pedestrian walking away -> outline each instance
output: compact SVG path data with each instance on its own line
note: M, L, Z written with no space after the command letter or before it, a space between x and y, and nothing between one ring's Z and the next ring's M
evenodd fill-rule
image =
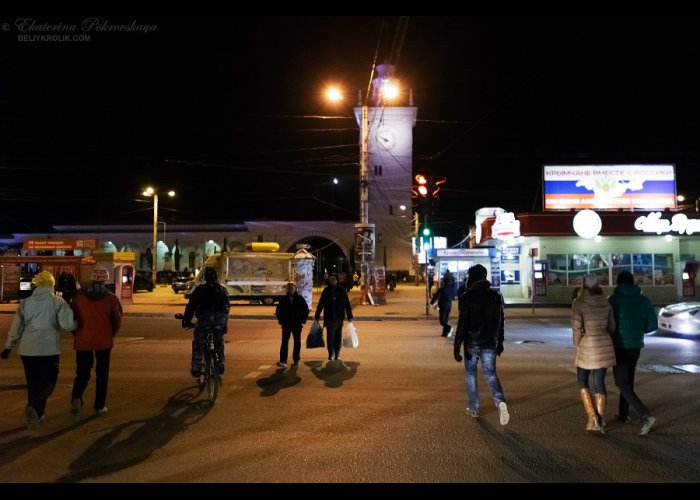
M467 291L462 295L456 336L454 342L454 358L458 363L464 360L465 372L465 380L469 404L466 409L469 415L475 418L480 416L480 403L476 375L478 363L481 359L482 370L494 403L499 413L500 424L504 426L508 424L510 416L500 380L496 371L496 358L504 352L504 329L505 325L503 299L500 293L491 289L491 284L487 279L487 269L478 263L468 270ZM464 346L464 359L460 353L462 346Z
M644 334L658 329L657 317L650 300L642 294L641 288L635 284L633 274L627 271L621 271L617 278L617 285L612 294L608 299L612 307L616 324L613 340L616 362L613 372L615 383L620 392L618 419L624 423L630 423L629 408L630 404L640 418L640 435L647 435L657 420L644 404L634 390L635 371L644 343Z
M583 287L572 305L571 323L572 327L573 343L576 348L575 362L580 396L588 419L586 431L605 433L605 414L607 393L605 383L606 369L615 365L615 358L611 335L615 329L615 322L612 309L604 296L597 275L589 274L584 277ZM594 387L594 397L590 390L589 381L593 373Z
M278 366L282 368L286 368L288 359L288 347L290 335L293 337L293 352L292 357L294 365L298 364L300 360L301 340L302 325L306 323L309 313L309 308L305 299L298 294L296 282L289 282L286 287L288 293L281 298L276 308L276 317L282 329L282 336Z
M439 322L442 327L441 337L452 337L453 333L453 329L449 323L450 316L453 298L454 283L452 275L448 270L443 278L440 286L430 302L431 306L437 304L439 311Z
M32 282L35 287L31 295L21 303L14 317L0 358L7 359L15 346L23 364L27 385L27 395L28 403L24 410L28 429L34 429L43 421L48 399L53 392L58 378L61 347L61 330L71 331L75 328L73 312L66 301L54 294L55 278L47 271L42 271L33 278Z
M77 416L84 405L83 396L90 380L93 363L95 367L96 385L93 408L96 415L101 415L107 412L106 404L110 366L111 352L114 345L114 338L122 325L123 310L118 298L105 287L109 277L108 269L97 265L90 274L91 284L87 289L77 292L71 303L77 325L74 335L74 348L76 355L76 374L73 385L70 411L73 416Z

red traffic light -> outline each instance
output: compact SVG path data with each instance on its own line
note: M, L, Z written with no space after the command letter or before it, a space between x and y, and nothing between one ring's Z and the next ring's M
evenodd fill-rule
M417 174L414 178L417 184L412 187L412 198L427 198L429 194L429 190L428 187L429 181L427 177L421 174Z

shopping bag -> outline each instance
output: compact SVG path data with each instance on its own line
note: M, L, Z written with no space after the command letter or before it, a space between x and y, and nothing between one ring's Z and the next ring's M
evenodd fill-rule
M306 347L311 349L314 348L325 347L323 336L323 329L320 324L318 320L314 320L312 324L309 332L306 339Z
M348 322L346 325L345 333L343 337L343 346L350 348L358 348L359 342L355 326L353 322Z

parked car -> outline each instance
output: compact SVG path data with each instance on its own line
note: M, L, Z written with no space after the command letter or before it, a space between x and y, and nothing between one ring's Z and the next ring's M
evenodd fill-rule
M700 336L700 302L685 302L668 305L659 310L658 319L659 330L685 335L695 335Z
M154 288L152 280L152 272L140 270L138 270L135 275L133 289L134 292L139 291L144 291L152 292Z
M162 285L168 285L172 284L179 275L179 273L175 271L171 270L164 270L156 272L156 278L157 284Z
M186 291L189 287L190 283L194 282L194 277L190 275L191 276L182 276L178 277L173 281L171 285L174 292L178 293L181 291Z

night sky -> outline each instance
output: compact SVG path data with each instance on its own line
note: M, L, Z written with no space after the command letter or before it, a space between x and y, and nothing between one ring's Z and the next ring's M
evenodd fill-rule
M435 208L436 232L450 235L452 244L474 217L476 208L497 205L513 211L541 210L541 168L543 164L611 163L675 163L680 193L700 197L700 34L696 18L562 17L410 17L400 53L390 53L399 17L178 17L104 16L97 26L142 25L156 30L80 30L89 16L60 17L32 16L34 27L22 16L0 17L0 233L46 231L54 224L150 224L152 203L137 196L148 183L179 192L176 200L162 200L160 214L168 224L236 222L249 219L358 219L358 131L354 119L320 119L315 116L350 116L350 109L334 109L320 95L325 84L340 81L348 91L346 104L355 105L358 89L366 89L377 49L378 62L398 56L397 74L404 87L412 87L419 120L414 132L414 171L448 177ZM62 23L92 37L86 42L29 40L29 35L67 35L54 26ZM330 182L334 175L342 182L333 189Z

